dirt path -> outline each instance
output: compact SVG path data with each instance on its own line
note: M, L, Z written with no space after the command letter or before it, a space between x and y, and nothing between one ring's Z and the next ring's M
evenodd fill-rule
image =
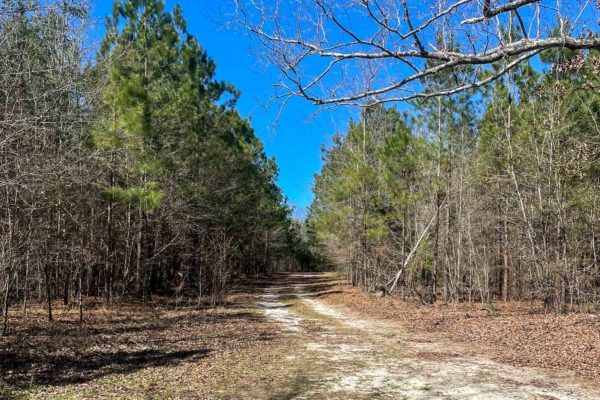
M293 335L294 340L302 344L303 349L287 356L288 362L294 365L291 385L273 397L306 399L321 398L337 398L442 399L600 399L600 392L582 388L571 377L534 369L518 368L501 364L482 358L464 357L464 350L447 344L431 342L408 334L391 322L358 319L345 310L333 308L319 299L331 292L330 280L319 274L296 274L283 277L260 296L259 304L268 318L278 321L287 335Z

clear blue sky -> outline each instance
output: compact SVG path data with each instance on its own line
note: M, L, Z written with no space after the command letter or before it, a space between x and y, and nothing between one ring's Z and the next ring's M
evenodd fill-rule
M248 37L237 32L226 29L223 24L228 18L222 15L226 1L216 0L165 0L169 10L179 2L187 20L188 31L196 36L209 54L217 63L217 79L233 83L242 92L237 108L242 115L250 119L253 127L264 143L267 155L275 157L280 169L278 182L290 204L296 208L296 216L304 218L306 209L312 200L311 188L314 174L320 170L321 162L321 144L329 144L331 136L337 131L345 130L351 113L349 109L322 110L316 115L319 109L302 99L295 99L287 104L279 118L277 127L272 128L279 112L279 106L275 105L266 110L262 107L274 93L273 85L278 77L275 69L267 69L261 64L257 54L250 49L255 45ZM91 35L95 38L101 38L104 30L104 17L112 12L113 0L94 0L92 13L95 26Z

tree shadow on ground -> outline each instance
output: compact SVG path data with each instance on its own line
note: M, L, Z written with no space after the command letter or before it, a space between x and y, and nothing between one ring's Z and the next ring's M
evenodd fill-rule
M151 333L155 331L161 331L172 325L184 324L186 325L219 323L230 321L254 320L258 321L262 318L255 313L246 311L207 315L184 315L155 317L148 315L138 318L132 315L113 318L108 321L103 321L94 326L95 320L87 321L83 324L72 320L55 320L50 324L44 321L39 323L33 322L27 326L20 328L16 335L32 339L39 336L41 340L48 337L57 337L64 338L68 337L79 338L83 335L94 336L116 335L120 333L131 335L137 333ZM138 309L137 314L141 313Z
M301 371L297 371L291 383L276 393L269 397L269 400L289 400L298 398L306 394L312 386L312 382L308 375Z
M278 295L278 301L284 301L293 300L299 297L316 299L342 293L342 291L334 288L341 283L339 280L322 273L303 274L289 273L277 273L270 277L247 277L239 287L234 290L238 293L246 293L253 291L268 289L268 293L272 293Z
M26 388L32 385L46 385L57 386L89 382L109 375L133 373L142 369L177 365L187 362L194 362L207 357L214 351L220 351L229 346L238 347L253 342L267 342L274 339L276 332L269 328L269 322L253 311L236 309L219 312L212 310L178 311L162 311L159 315L147 309L116 308L112 310L98 310L88 315L89 319L80 324L72 322L72 315L57 313L57 320L51 323L44 321L43 314L39 313L11 325L14 329L8 337L0 338L0 389L3 384L18 388Z
M60 385L82 383L101 378L107 375L129 373L145 368L174 365L181 362L197 360L205 357L212 351L209 349L198 349L194 350L167 351L151 350L146 350L130 352L113 352L99 353L81 356L46 356L42 363L39 356L13 353L0 353L0 370L3 376L3 380L9 384L16 385L31 384Z
M0 399L3 385L17 389L25 389L31 386L60 386L88 382L112 375L129 374L147 368L178 365L203 359L228 348L238 349L253 342L257 344L277 340L279 332L272 323L250 305L251 301L266 288L281 297L296 297L298 290L303 296L318 297L333 293L336 282L328 276L310 275L279 274L266 280L252 280L239 286L238 295L231 296L231 302L216 309L150 307L135 303L128 303L109 309L100 308L86 309L84 323L77 323L77 310L56 304L55 321L51 323L46 322L44 309L38 306L31 308L31 312L25 320L16 313L12 313L11 334L5 338L0 338ZM288 308L291 304L266 305L273 308Z

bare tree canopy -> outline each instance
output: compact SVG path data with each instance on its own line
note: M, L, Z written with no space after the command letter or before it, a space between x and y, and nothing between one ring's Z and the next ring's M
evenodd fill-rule
M291 97L300 96L318 105L349 105L391 102L453 94L482 86L493 81L521 63L548 49L559 48L582 50L600 48L599 1L589 0L298 0L236 0L236 15L241 25L258 38L268 60L281 71L276 98L284 102ZM435 81L436 85L425 85L424 80Z

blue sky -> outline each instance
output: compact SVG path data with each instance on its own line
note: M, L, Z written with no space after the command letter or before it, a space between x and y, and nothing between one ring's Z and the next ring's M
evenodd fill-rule
M320 170L321 162L321 144L328 144L331 136L337 131L345 130L351 114L348 109L321 110L302 99L294 99L286 105L279 117L277 126L273 129L273 125L279 113L279 108L276 104L265 110L263 106L272 96L274 92L273 86L278 76L274 69L267 69L252 49L254 43L246 36L225 28L223 22L228 19L223 14L224 1L204 0L165 0L169 10L179 2L187 20L188 31L196 36L217 64L217 79L232 82L242 92L237 108L242 115L250 119L253 127L264 143L267 155L275 157L280 169L278 182L290 204L296 208L295 216L304 217L307 208L312 200L311 190L313 174ZM94 25L92 36L99 39L103 34L104 17L112 12L112 0L97 0L92 6Z
M306 215L306 210L313 198L311 190L314 174L321 169L321 148L323 144L328 145L333 134L339 131L345 132L350 117L358 115L358 111L341 108L330 110L319 108L300 98L296 98L287 103L281 114L278 103L265 110L264 105L272 98L275 91L273 84L277 82L278 74L274 68L269 68L252 49L258 45L247 35L226 28L226 24L231 18L226 15L231 13L232 0L165 0L169 11L179 2L187 22L188 31L197 37L208 53L217 63L217 79L233 83L241 92L237 108L242 115L250 120L253 127L265 145L265 150L268 156L275 157L280 169L278 182L289 202L295 209L295 215L301 218ZM95 25L90 36L92 42L100 39L104 30L104 17L112 12L113 0L90 0L96 2L92 6L93 21ZM584 19L594 20L590 6L584 14ZM412 108L407 104L398 104L399 111ZM535 58L532 64L538 69L542 68ZM277 126L273 126L277 119Z

